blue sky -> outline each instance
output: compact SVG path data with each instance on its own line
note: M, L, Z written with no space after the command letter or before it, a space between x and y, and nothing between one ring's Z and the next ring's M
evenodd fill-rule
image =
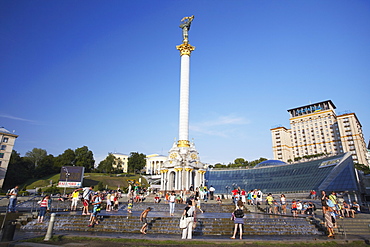
M189 138L194 140L202 161L206 163L228 163L239 157L252 160L262 157L273 158L270 129L277 124L289 127L288 109L330 99L337 105L337 113L348 110L355 112L362 125L366 141L370 138L369 94L370 90L370 1L362 1L282 1L203 1L160 1L148 0L126 1L83 1L14 0L0 2L0 80L2 100L0 111L0 125L19 135L14 149L23 155L34 148L41 148L56 156L67 150L85 146L93 151L96 161L101 161L110 152L156 154L166 155L178 133L180 57L175 47L183 42L179 26L181 17L195 15L189 35L190 44L197 48L191 55L190 86L190 129Z

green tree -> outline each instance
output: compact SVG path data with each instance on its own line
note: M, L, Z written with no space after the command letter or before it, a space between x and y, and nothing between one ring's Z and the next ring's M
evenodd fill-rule
M364 174L365 175L366 175L370 174L370 168L367 166L363 164L354 163L355 168L358 170L362 171Z
M8 189L26 182L26 180L32 178L34 173L34 168L33 164L30 160L20 156L21 155L14 150L12 150L12 152L6 173L3 186L3 189Z
M128 160L128 171L134 173L140 173L143 168L145 167L146 163L146 155L145 155L141 153L140 154L137 152L131 152L129 157Z
M38 165L35 169L35 175L37 178L41 178L48 175L54 174L59 172L59 170L55 167L54 166L54 160L55 160L54 156L50 154L39 161Z
M28 151L25 156L27 158L33 163L35 168L37 167L39 162L45 157L47 156L47 151L43 149L37 148L33 148L32 151Z
M77 166L81 166L85 167L85 172L91 172L94 168L95 160L94 160L92 151L89 150L87 146L82 146L84 147L78 148L75 151L75 165Z
M268 160L266 158L262 158L262 157L258 159L253 161L249 162L249 166L253 167L262 162Z
M248 165L248 161L246 160L243 159L245 158L238 158L234 160L234 162L235 166L239 167L240 166L246 166Z
M59 170L63 167L66 166L71 166L75 165L76 156L74 151L72 149L68 149L64 151L63 154L60 155L55 158L55 164L54 162L55 167Z
M114 169L113 165L115 164L115 156L111 153L109 153L107 157L102 161L99 164L97 169L99 172L108 173L113 173L115 169Z

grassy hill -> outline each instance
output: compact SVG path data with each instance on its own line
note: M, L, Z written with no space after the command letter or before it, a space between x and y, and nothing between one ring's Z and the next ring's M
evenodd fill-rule
M148 183L144 178L139 175L127 174L115 174L93 173L85 173L83 181L83 187L93 186L96 187L101 181L103 187L112 190L116 190L118 187L122 189L126 189L129 185L128 180L135 180L137 183L141 177L141 186L148 187ZM35 179L29 180L24 184L19 187L29 189L42 188L44 189L48 187L52 184L53 186L57 186L59 181L60 175L58 172L58 174L47 176L41 179ZM74 189L67 189L68 193Z

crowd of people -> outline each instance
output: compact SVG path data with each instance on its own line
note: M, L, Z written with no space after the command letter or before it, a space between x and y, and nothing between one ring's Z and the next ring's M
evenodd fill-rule
M310 190L309 199L311 200L304 201L292 199L289 203L284 193L275 199L272 193L268 193L265 197L262 191L257 189L246 191L244 189L236 188L231 191L232 200L235 205L235 209L232 213L232 219L235 225L233 236L230 238L235 239L238 229L242 240L242 226L244 223L244 209L245 205L266 205L266 213L273 214L287 215L290 208L290 215L297 217L302 215L313 216L317 207L313 200L321 200L322 209L324 221L329 233L327 237L334 237L334 230L337 226L337 218L355 218L355 215L361 212L360 205L355 201L345 200L334 192L327 194L323 190L319 196L314 190ZM154 203L160 203L163 199L165 203L169 204L169 216L175 216L175 204L186 204L183 214L186 218L187 223L185 228L182 229L182 239L192 239L192 230L196 222L195 217L197 209L202 214L201 201L216 200L218 204L223 204L220 195L215 195L215 190L213 186L202 186L194 188L191 184L189 190L185 189L179 192L172 191L163 193L159 192L154 195ZM97 224L99 224L98 215L101 210L102 201L106 202L106 211L118 211L119 207L119 200L122 196L122 191L118 190L108 190L100 192L94 192L94 186L76 189L66 197L71 201L70 211L76 211L80 199L83 205L82 215L90 215L88 227L92 227ZM132 208L134 203L141 203L149 193L146 188L134 187L129 186L127 196L128 199L127 212L132 214ZM40 208L37 222L42 223L46 213L51 207L51 197L47 194L38 203ZM15 212L15 207L17 202L18 190L17 186L7 192L9 200L8 212ZM149 207L140 214L140 221L144 224L140 230L141 234L146 234L147 222L146 217L152 209ZM92 210L91 214L89 211L89 205Z

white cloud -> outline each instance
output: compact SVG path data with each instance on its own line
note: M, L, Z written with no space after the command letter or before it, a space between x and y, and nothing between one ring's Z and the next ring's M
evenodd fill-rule
M234 115L229 115L227 116L220 116L214 119L208 120L206 121L193 124L190 125L190 129L192 132L196 132L207 135L213 136L226 137L230 137L235 131L237 125L245 125L249 123L250 122L246 119L242 117L232 116Z
M13 116L0 114L0 117L14 120L28 122L33 123L37 123L36 121L22 118Z

